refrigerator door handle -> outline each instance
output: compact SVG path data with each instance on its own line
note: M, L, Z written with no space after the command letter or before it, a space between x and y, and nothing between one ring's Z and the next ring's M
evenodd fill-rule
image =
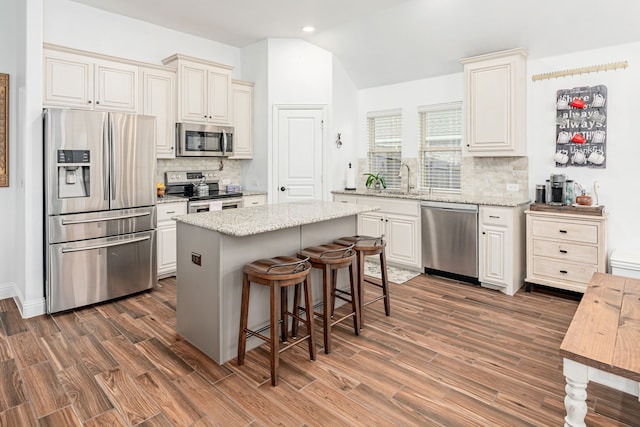
M103 172L103 184L104 200L108 200L109 196L109 180L107 174L108 169L109 171L109 127L108 123L103 125Z
M151 239L150 235L144 237L136 238L132 239L128 239L123 241L112 242L98 245L94 245L86 246L75 248L62 248L61 251L63 253L77 252L81 251L92 250L122 245L134 243Z
M114 130L114 119L112 114L109 114L109 147L111 163L110 164L110 177L109 181L111 186L111 200L115 200L116 196L116 187L115 182L116 172L115 167L117 160L115 157L116 156L114 148L115 131Z
M107 221L127 219L146 216L150 216L150 212L145 212L143 213L139 213L127 215L118 216L114 217L104 217L87 219L75 220L62 220L61 225L70 225L90 223Z

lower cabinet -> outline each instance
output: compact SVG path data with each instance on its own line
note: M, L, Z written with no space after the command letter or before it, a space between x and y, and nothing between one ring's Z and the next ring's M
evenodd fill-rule
M176 202L174 203L162 203L157 205L157 256L158 274L159 278L171 276L175 274L176 268L176 246L177 242L176 235L176 222L170 218L176 215L187 214L187 202Z
M480 206L479 211L479 279L483 287L499 290L508 295L514 295L524 283L525 265L525 256L524 243L525 239L524 212L526 205L519 207L504 207Z
M595 216L580 214L533 211L527 211L527 284L533 283L578 292L585 292L592 275L596 272L606 273L607 261L607 216Z
M384 235L386 243L386 257L389 264L393 264L414 269L422 270L421 250L420 211L419 202L415 201L387 199L376 197L360 196L356 198L352 196L335 195L334 201L350 203L366 204L379 207L380 211L358 214L358 234L374 236Z
M263 194L258 194L260 195L251 195L247 196L247 195L243 196L243 207L257 206L264 205L265 205L267 201L267 197Z

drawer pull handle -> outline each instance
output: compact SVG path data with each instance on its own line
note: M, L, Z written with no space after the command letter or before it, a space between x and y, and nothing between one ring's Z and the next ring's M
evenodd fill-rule
M567 250L564 250L560 249L559 251L560 253L567 254Z
M567 274L569 272L565 270L560 270L560 273L565 274Z
M176 212L174 211L168 211L165 213L169 214L173 214Z
M565 230L559 230L560 233L565 233L566 235L567 231Z
M501 216L489 215L490 218L499 219L500 217Z

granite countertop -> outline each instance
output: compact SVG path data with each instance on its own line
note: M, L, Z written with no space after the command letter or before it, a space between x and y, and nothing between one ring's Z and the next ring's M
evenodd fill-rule
M158 204L167 203L182 202L186 202L190 199L188 197L179 195L164 195L166 196L156 198L156 203ZM267 195L267 191L242 191L243 196Z
M182 202L186 202L188 201L188 197L183 196L169 195L164 195L166 196L156 198L156 203L158 204L169 203Z
M302 201L300 202L284 203L210 212L205 212L180 215L173 217L176 221L196 226L228 235L241 237L334 219L355 215L360 213L378 210L378 208L364 205L317 201Z
M431 201L472 204L492 206L515 207L530 203L530 199L519 196L512 197L498 196L479 196L451 195L441 194L431 195L417 191L413 191L408 193L395 190L333 190L332 194L378 197L387 198L406 199L420 201Z

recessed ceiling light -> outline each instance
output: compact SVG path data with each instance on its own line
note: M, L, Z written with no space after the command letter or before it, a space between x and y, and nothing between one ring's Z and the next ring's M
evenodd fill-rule
M309 25L302 27L302 31L310 33L315 31L315 28L313 26Z

